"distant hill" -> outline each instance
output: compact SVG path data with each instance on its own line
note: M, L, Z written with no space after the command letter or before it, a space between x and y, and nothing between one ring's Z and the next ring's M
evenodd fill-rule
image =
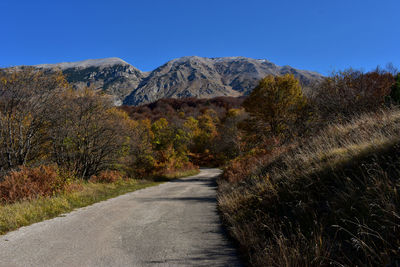
M241 57L208 58L192 56L172 60L150 72L142 72L128 63L118 58L93 59L83 61L66 63L35 65L39 68L50 70L61 69L71 84L77 88L88 86L103 90L114 96L116 104L135 105L150 103L163 98L184 98L188 97L209 98L220 96L237 96L248 95L260 79L268 74L277 75L292 73L306 86L323 78L319 73L295 69L289 66L278 66L271 62L264 60Z

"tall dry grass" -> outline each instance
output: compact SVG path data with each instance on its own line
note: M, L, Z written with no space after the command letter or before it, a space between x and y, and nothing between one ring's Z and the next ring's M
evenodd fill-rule
M356 117L347 123L330 125L312 139L299 141L293 148L283 153L276 153L262 166L252 167L245 163L252 172L230 181L226 174L220 182L218 203L225 222L250 264L256 266L399 266L400 259L400 110L385 110ZM236 165L231 165L224 173L235 173Z

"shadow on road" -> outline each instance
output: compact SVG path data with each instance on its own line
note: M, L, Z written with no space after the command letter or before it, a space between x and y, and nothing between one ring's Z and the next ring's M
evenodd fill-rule
M136 200L139 200L145 202L156 202L163 201L161 202L168 201L181 201L190 202L188 201L197 202L203 202L216 203L216 198L214 197L169 197L160 197L156 198L136 198Z
M194 178L176 179L169 181L172 183L187 183L200 182L208 186L212 187L216 187L217 185L216 179L214 178L210 179L210 178L203 179L205 178L200 178L192 177Z
M144 265L155 266L229 266L243 266L237 258L236 249L232 246L226 244L230 242L221 242L221 245L217 244L212 240L208 240L210 244L215 244L206 248L202 247L199 247L188 255L184 255L182 258L178 257L165 258L161 260L151 260L144 262ZM148 202L157 205L157 202L172 202L189 203L193 205L204 203L214 206L213 212L217 213L217 201L215 193L217 186L216 177L209 177L200 175L187 178L175 179L169 181L171 185L174 184L177 186L172 186L168 189L170 190L179 192L182 187L177 184L191 186L190 183L207 187L213 191L203 196L160 196L145 198L135 198L136 201ZM217 216L213 215L206 219L207 222L216 227L206 230L205 236L212 232L223 238L224 240L228 240L227 233L220 223L218 215Z
M186 266L210 266L210 263L214 263L212 266L243 266L239 261L231 261L236 258L236 253L233 247L231 247L224 245L219 246L214 246L207 249L206 250L202 249L195 253L189 257L187 256L183 258L169 258L161 260L156 260L144 262L149 265L164 266L173 266L177 265ZM218 232L223 235L225 234L221 227ZM220 264L214 264L218 262L224 262ZM228 260L224 260L225 257Z

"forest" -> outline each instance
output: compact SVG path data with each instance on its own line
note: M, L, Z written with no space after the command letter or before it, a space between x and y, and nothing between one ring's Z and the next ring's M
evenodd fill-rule
M110 96L90 88L75 91L61 72L45 73L30 67L0 71L0 218L9 211L5 207L21 210L21 203L83 192L87 187L105 186L100 193L111 188L116 191L133 186L142 186L197 171L199 167L209 166L223 168L224 172L218 183L218 207L225 226L248 264L252 266L393 265L400 264L400 148L400 109L400 74L394 67L389 66L366 72L350 69L333 73L304 92L300 83L293 75L265 76L247 97L219 97L211 99L162 99L148 105L115 107ZM5 232L38 219L24 213L23 218L11 222L0 219L0 232ZM50 209L44 217L56 216L57 212Z

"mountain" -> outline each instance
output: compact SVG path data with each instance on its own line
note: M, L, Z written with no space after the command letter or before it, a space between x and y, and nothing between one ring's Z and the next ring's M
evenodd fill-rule
M264 60L241 57L208 58L193 56L174 59L148 73L141 71L119 58L95 59L69 63L47 64L36 65L36 67L47 70L61 69L66 76L68 81L76 88L87 86L92 86L97 89L101 89L114 96L116 104L137 105L153 102L162 98L182 98L187 97L210 98L218 96L235 96L248 95L260 79L268 74L277 75L291 73L300 80L302 84L306 86L321 79L322 75L315 72L295 69L289 66L278 66L271 62Z
M68 82L72 84L75 88L82 88L88 86L105 91L107 93L114 96L116 105L122 104L123 100L132 92L147 75L123 60L118 58L106 58L104 59L91 59L82 61L53 64L46 64L36 65L37 68L52 70L59 69L66 75Z
M321 79L321 75L317 73L308 71L297 70L288 66L280 67L266 60L259 60L242 57L212 58L191 57L184 57L172 60L151 72L149 76L143 80L135 90L125 99L124 104L131 105L136 105L151 102L161 98L177 98L188 97L209 98L219 96L237 96L249 94L256 85L259 80L268 74L279 75L288 73L292 73L306 85L316 80Z

